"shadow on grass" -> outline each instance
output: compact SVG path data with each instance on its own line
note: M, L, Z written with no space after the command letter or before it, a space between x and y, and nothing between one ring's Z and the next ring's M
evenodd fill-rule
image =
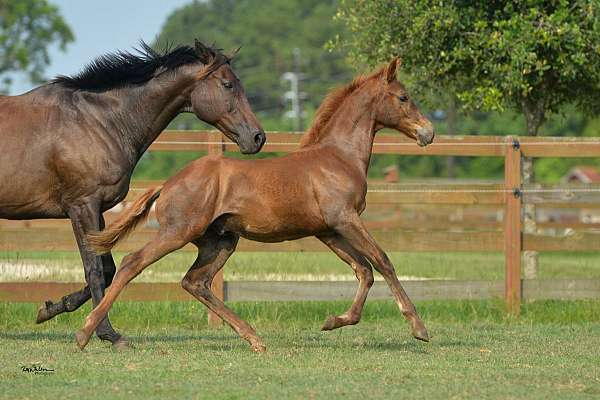
M55 332L21 332L17 333L5 332L0 332L0 339L17 340L26 341L43 340L47 340L65 342L74 341L74 333L69 333L63 332L59 333Z

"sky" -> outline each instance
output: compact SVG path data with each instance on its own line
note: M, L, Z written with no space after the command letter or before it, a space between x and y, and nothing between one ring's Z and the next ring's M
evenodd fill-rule
M75 41L69 44L65 53L61 52L57 47L50 47L50 53L51 63L45 71L45 76L50 78L60 74L73 74L79 72L83 66L99 55L119 49L129 49L138 44L140 39L151 43L159 33L169 14L176 9L193 1L191 0L104 0L100 1L82 0L49 0L53 4L58 6L61 14L75 35ZM29 90L34 87L23 75L13 75L14 80L10 90L11 94L18 94Z

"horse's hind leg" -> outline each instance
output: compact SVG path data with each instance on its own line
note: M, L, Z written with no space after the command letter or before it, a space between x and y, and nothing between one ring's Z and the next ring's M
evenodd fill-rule
M87 285L80 290L67 295L61 298L60 302L54 303L49 300L39 307L36 322L39 324L49 320L60 314L67 312L72 312L76 310L91 298L91 292L89 286ZM111 253L100 256L102 265L105 288L110 286L116 270L115 263ZM104 229L104 219L102 215L100 217L100 230ZM110 332L105 332L99 331L98 336L110 336Z
M60 302L54 303L50 300L47 300L43 305L38 308L38 312L36 322L38 324L45 322L64 312L72 312L76 310L91 298L91 293L88 285L78 291L72 293L61 298Z
M199 255L182 280L182 287L225 321L240 337L248 342L254 351L261 352L267 349L252 327L238 316L213 294L210 288L215 275L223 266L235 249L240 236L230 233L219 235L210 229L202 238L195 242L199 249Z
M71 312L75 311L84 304L91 298L91 294L89 286L86 286L80 290L67 295L63 296L59 302L54 303L50 300L46 301L43 305L39 307L36 322L38 324L45 322L64 312ZM109 253L101 256L105 286L106 287L110 286L116 270L115 264L111 254Z
M358 288L351 306L345 313L339 316L332 315L327 318L321 330L330 330L349 325L355 325L360 321L364 304L366 300L369 290L374 282L372 268L368 261L342 237L335 235L318 237L326 245L342 260L352 267L359 282Z
M144 269L167 254L184 246L188 241L177 235L177 231L173 231L168 234L160 231L155 238L138 251L129 255L124 258L120 269L115 276L111 285L107 290L105 295L99 303L86 318L84 326L81 330L76 333L76 339L80 349L83 349L89 341L90 337L93 332L104 319L107 315L110 308L126 284L136 276Z

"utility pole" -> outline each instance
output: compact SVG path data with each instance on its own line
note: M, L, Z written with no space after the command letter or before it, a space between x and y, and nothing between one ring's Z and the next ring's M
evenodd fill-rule
M285 72L282 76L282 80L290 82L290 90L284 93L283 97L285 101L290 101L291 109L285 112L284 116L292 119L295 121L294 128L297 132L301 132L304 130L303 121L304 113L302 109L302 101L307 98L306 93L300 91L300 85L304 75L300 72L301 64L301 53L299 48L293 48L293 71Z

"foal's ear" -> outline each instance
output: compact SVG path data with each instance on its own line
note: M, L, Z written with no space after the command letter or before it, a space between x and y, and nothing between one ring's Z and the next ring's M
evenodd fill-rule
M384 72L384 76L385 80L389 83L395 80L396 78L396 74L398 69L401 64L401 60L397 57L396 57L391 60L391 62L386 67Z

